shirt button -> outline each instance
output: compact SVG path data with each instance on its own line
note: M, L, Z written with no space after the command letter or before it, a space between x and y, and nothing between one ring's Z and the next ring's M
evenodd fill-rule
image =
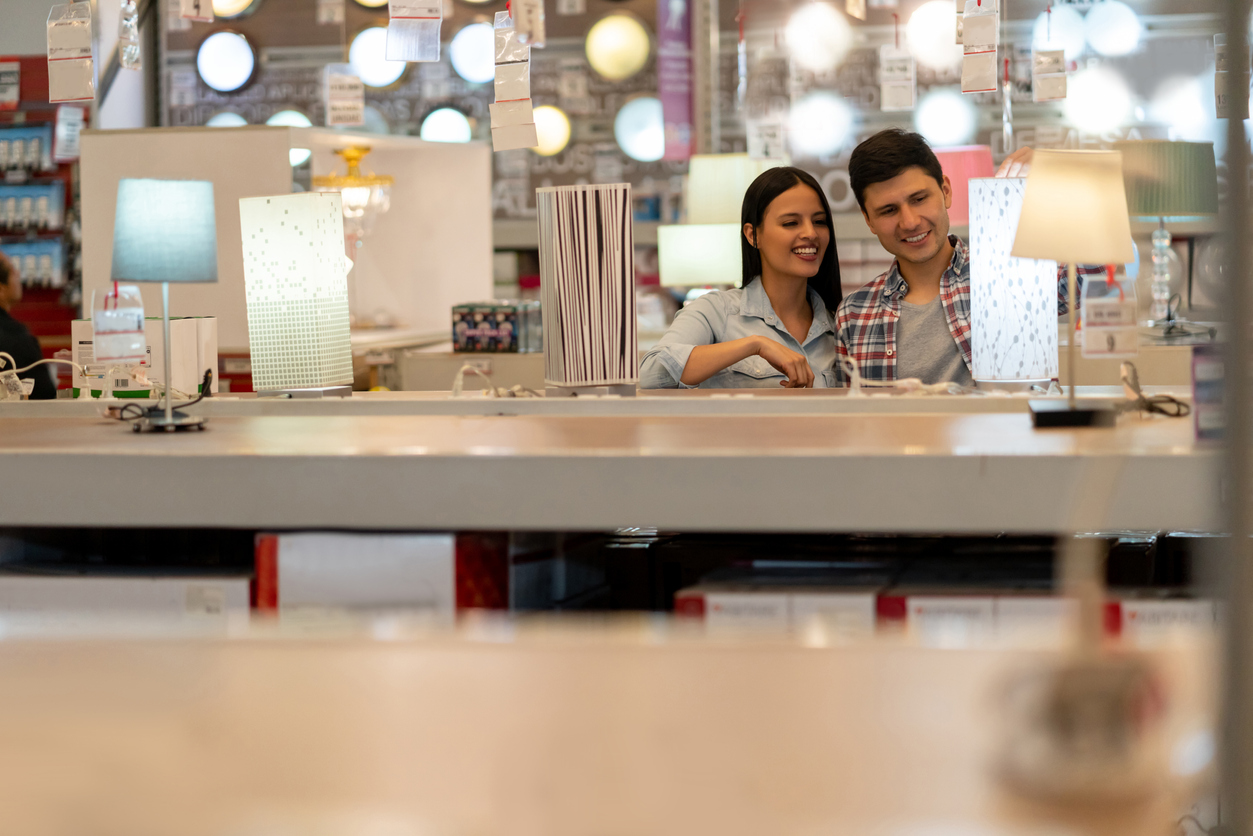
M888 357L894 356L894 350L892 349L888 349L886 353Z

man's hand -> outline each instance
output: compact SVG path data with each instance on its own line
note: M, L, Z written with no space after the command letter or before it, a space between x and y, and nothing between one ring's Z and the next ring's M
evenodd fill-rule
M995 177L1013 178L1024 177L1028 174L1033 154L1033 150L1029 147L1022 147L1005 158L996 172Z
M795 352L776 342L767 338L762 338L757 353L772 366L788 377L779 384L787 388L813 388L814 374L805 355Z

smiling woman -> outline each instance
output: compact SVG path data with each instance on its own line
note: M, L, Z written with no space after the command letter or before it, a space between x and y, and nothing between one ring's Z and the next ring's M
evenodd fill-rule
M841 297L838 263L829 204L816 179L801 169L786 167L767 170L750 185L743 199L741 244L742 288L706 293L680 311L670 329L641 362L640 388L755 388L783 386L789 388L831 387L837 384L833 312Z

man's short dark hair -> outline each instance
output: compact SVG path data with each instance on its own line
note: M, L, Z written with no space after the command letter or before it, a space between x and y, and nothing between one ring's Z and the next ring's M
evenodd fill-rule
M910 167L920 167L942 187L944 177L941 165L931 148L920 134L892 127L875 134L858 145L852 153L849 164L849 173L851 186L861 209L865 213L864 193L868 186L893 179Z

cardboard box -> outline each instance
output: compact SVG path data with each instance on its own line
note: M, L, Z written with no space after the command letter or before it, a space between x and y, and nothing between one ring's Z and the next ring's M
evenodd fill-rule
M460 352L511 352L529 353L542 351L542 325L539 301L504 301L455 305L452 310L452 335L454 350Z
M6 575L0 572L0 614L64 613L109 614L144 617L157 616L224 616L230 613L246 614L249 608L250 579L246 577L135 577Z
M74 371L72 387L75 398L83 388L90 389L92 397L100 397L103 391L106 370L113 368L117 373L112 376L114 397L123 398L153 398L152 388L140 386L131 376L132 365L97 363L94 356L93 341L94 334L91 320L74 320L71 327L72 360L83 367L83 372ZM201 325L202 319L190 318L170 320L171 350L174 361L171 384L174 389L188 394L197 393L203 377L203 369L198 372L202 352L207 352L211 333L212 342L216 344L216 321L211 325ZM161 318L149 317L145 319L147 358L141 365L150 381L162 381L164 377L162 323ZM200 328L205 328L206 336L201 338ZM215 362L203 368L217 368ZM216 356L216 346L211 351Z

